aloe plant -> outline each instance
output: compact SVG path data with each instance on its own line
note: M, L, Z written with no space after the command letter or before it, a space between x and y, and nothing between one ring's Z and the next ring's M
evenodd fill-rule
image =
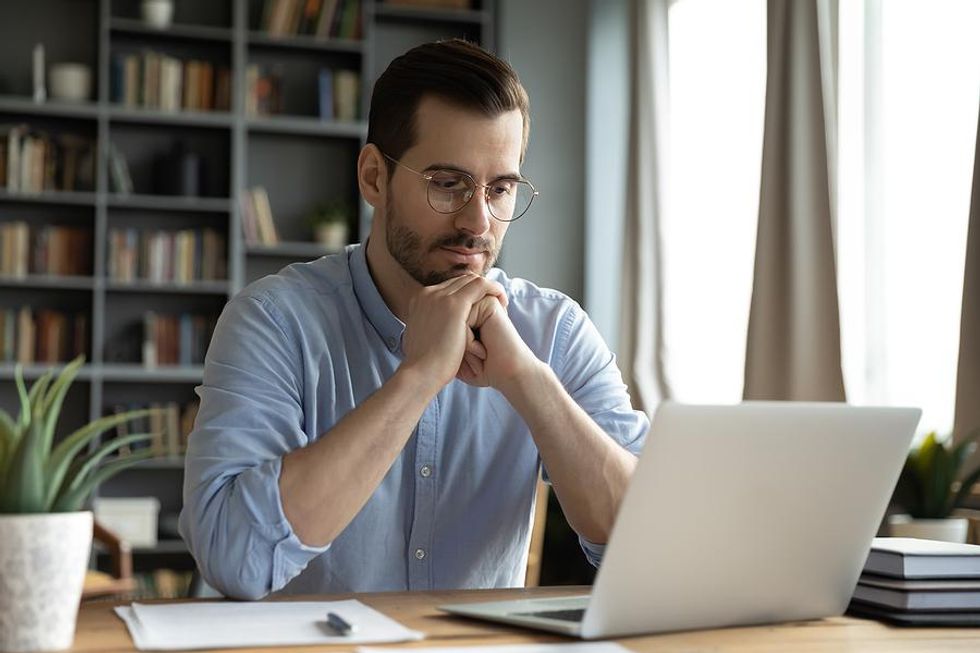
M123 446L150 439L152 434L139 434L110 438L93 447L88 446L104 433L128 421L146 416L150 410L139 410L107 416L93 421L55 443L54 434L66 394L85 360L81 355L71 362L56 377L52 369L36 380L28 392L19 364L15 371L15 381L20 401L20 412L16 419L0 409L0 514L70 512L79 510L95 486L119 472L152 455L150 451L140 451L105 462L106 458Z
M957 508L961 507L974 485L980 478L980 466L963 476L958 484L957 480L961 475L961 469L976 448L980 430L973 432L953 448L940 442L935 432L929 433L919 447L910 452L900 476L896 490L895 499L914 519L945 519Z

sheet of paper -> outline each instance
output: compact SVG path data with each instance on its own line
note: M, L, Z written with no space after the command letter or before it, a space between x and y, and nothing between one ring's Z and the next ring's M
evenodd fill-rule
M385 643L421 640L425 634L410 629L356 600L327 602L191 602L168 604L133 604L115 608L116 613L126 624L136 647L140 650L189 650L193 649L338 644ZM327 612L335 612L356 627L356 632L346 636L337 635L326 623Z
M409 648L389 647L381 648L361 646L356 649L358 653L633 653L615 642L602 642L583 642L548 644L525 644L459 647L431 647Z

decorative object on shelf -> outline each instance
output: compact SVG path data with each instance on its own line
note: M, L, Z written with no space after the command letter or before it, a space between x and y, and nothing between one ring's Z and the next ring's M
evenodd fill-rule
M166 29L170 27L172 21L174 8L173 0L142 0L141 5L141 15L144 22L150 26L159 29Z
M20 412L16 419L0 409L0 587L0 651L11 652L64 650L72 645L83 580L91 548L93 528L92 512L82 510L83 503L96 485L152 454L139 452L105 461L122 446L149 439L150 434L137 434L122 438L107 438L92 449L89 445L122 422L142 417L140 412L109 416L91 422L54 444L54 433L65 397L84 360L81 356L70 363L55 378L53 369L37 379L28 392L19 366L14 377L20 400Z
M37 103L42 103L46 101L47 97L44 74L45 66L45 50L43 44L39 43L34 46L32 58L33 66L32 74L33 80L33 100Z
M71 102L87 102L91 97L92 77L90 68L86 64L71 62L52 64L49 72L50 94L52 99Z
M353 212L350 203L342 200L334 200L319 205L310 216L309 220L312 227L315 240L323 245L329 251L340 251L348 244L349 228Z
M980 433L978 429L955 446L939 441L935 432L929 433L918 448L910 452L898 482L894 499L908 514L889 516L890 535L894 536L941 540L962 543L967 539L968 519L951 516L955 510L963 505L973 486L980 478L980 466L964 475L961 469L976 448Z

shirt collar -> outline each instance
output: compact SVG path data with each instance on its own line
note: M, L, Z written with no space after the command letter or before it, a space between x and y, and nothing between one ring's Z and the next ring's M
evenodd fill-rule
M370 273L366 258L366 252L367 242L362 245L352 246L352 250L349 256L349 267L355 296L363 312L382 339L389 351L395 352L400 350L402 339L406 325L393 314L383 299Z

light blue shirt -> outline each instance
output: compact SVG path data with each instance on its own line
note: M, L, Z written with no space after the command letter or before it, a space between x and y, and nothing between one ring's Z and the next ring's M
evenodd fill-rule
M362 510L334 541L323 547L305 546L284 517L278 485L282 456L322 438L345 415L379 389L401 364L404 324L388 309L370 275L363 247L353 245L340 254L290 266L245 288L224 308L207 354L203 383L197 390L202 403L187 451L180 530L208 583L229 597L255 599L271 593L319 593L523 586L540 458L527 425L499 392L454 380L427 406L406 446ZM492 270L487 276L504 286L509 300L508 315L530 349L553 369L565 388L610 437L635 454L642 448L649 424L645 415L633 410L615 360L584 311L565 295ZM591 563L598 564L604 547L580 540Z

